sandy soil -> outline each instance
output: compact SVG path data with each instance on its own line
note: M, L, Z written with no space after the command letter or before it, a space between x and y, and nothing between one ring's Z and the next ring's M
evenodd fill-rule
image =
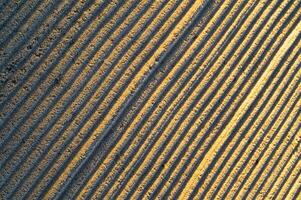
M251 0L247 1L221 0L111 0L30 0L0 0L0 199L233 199L301 199L301 99L301 0Z

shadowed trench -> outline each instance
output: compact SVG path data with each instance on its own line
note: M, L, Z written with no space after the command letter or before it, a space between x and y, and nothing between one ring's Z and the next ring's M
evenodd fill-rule
M250 0L246 1L224 0L79 0L0 0L0 199L301 199L301 118L300 114L301 108L301 0Z

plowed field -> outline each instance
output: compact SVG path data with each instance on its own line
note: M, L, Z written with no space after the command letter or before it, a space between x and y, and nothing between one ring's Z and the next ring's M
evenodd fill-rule
M138 0L0 0L0 190L0 199L196 199L301 199L301 39L301 0Z

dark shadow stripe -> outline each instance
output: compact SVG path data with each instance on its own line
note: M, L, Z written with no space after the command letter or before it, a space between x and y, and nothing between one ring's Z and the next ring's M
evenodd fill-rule
M284 156L285 152L289 150L289 145L296 139L298 131L298 128L294 133L292 137L289 140L286 146L285 146L281 152L280 156L277 159L276 157L276 161L272 166L269 172L264 176L268 177L264 179L262 183L261 183L259 188L257 189L255 194L254 197L256 199L260 193L262 191L263 187L268 179L272 174L275 170L275 169L282 159L286 159L282 156ZM290 160L295 150L299 147L300 143L298 143L298 144L292 151L289 156L288 161ZM283 167L280 168L283 169Z
M25 138L29 137L29 135L39 124L46 116L48 113L54 106L60 98L71 86L71 84L67 84L66 87L61 90L59 94L49 107L42 114L36 123L33 124L29 130L31 130L31 132L28 132L21 137ZM30 115L42 101L50 92L51 91L46 91L44 94L44 96L41 96L40 101L38 101L39 104L33 106L31 110L23 118L24 122L25 121L29 118ZM71 83L75 82L74 81L83 69L85 67L85 63L81 65L81 66L77 71L74 76L71 80ZM16 132L14 131L18 131L20 125L21 126L23 124L19 123L14 128L9 134L9 137L12 137L12 134ZM84 44L85 46L88 45L91 39L90 37ZM74 61L75 60L71 59L69 64L72 64ZM52 83L53 88L56 84L54 80ZM2 144L9 140L10 138L6 139L8 140L4 140L4 141ZM68 64L65 68L65 69L69 69ZM7 157L7 159L2 162L4 162L9 159ZM96 32L98 31L93 32L95 33L93 36L95 36ZM88 62L89 58L85 60ZM15 148L19 147L18 146L14 147ZM11 152L13 153L15 150ZM98 26L101 27L101 26L102 25Z
M143 85L142 83L147 82L150 78L153 73L157 70L158 66L162 61L162 60L165 56L169 55L171 50L175 44L176 43L182 39L183 34L180 34L180 35L174 42L167 50L158 61L157 63L145 77L145 79L141 81L141 84L139 84L135 93L134 93L135 95L129 97L127 101L116 116L116 117L112 122L112 123L107 126L110 126L106 129L105 130L106 133L101 135L100 137L103 138L108 133L111 128L110 127L118 120L119 120L127 106L136 98L137 93L142 89ZM78 168L75 170L79 170L80 167L84 165L84 164L92 154L91 154L102 139L100 139L96 141L97 145L93 145L92 149L85 158L84 162L80 163ZM191 26L187 26L184 30L183 33L187 33L186 32L190 27ZM73 177L75 172L76 174L76 171L74 171L73 170L72 175ZM92 130L96 128L95 126L91 128L93 129ZM175 20L178 21L179 19ZM180 15L179 18L181 17ZM136 73L138 72L133 72Z
M202 195L206 195L206 193L207 193L214 182L225 166L228 160L234 152L237 147L238 147L239 143L243 138L242 136L235 144L232 148L230 152L226 157L222 163L220 168L219 168L217 172L211 180L209 184L207 186L205 191L207 191ZM255 123L254 122L257 118L260 113L260 111L262 111L267 104L269 99L268 99L260 106L259 111L257 111L255 115L252 119L245 131L250 130L250 126ZM229 175L231 172L231 170L229 170L221 181L219 181L219 185L218 186L213 194L213 198L215 198L215 196L221 188L222 185L225 180ZM238 161L242 156L242 155L245 151L249 145L248 143L245 148L241 151L240 150L239 154L233 163L230 168L233 168L238 162ZM265 115L264 119L263 119L261 124L258 126L263 127L261 126L265 123L269 116L269 114L272 110L274 108L271 108L267 115ZM277 104L284 93L284 89L273 103L273 105L276 105ZM276 113L280 114L282 111L284 107L283 105L281 109ZM254 130L254 135L259 129L258 127L255 132ZM275 89L274 87L273 92L275 92L276 88ZM293 93L290 93L290 95L293 95ZM293 77L293 75L291 78L292 81ZM272 94L268 96L270 97ZM286 84L289 85L289 83ZM288 98L287 102L289 100Z
M189 174L190 174L184 181L181 185L183 186L187 182L189 177L191 176L193 172L196 168L196 166L194 166L192 170ZM210 127L209 131L210 131L222 116L221 114L220 116L215 119L212 126ZM229 101L227 105L223 110L221 113L222 114L227 111L226 110L227 106L230 106L232 100L230 101ZM196 149L200 148L200 147L203 143L205 140L205 138L203 138L198 145ZM237 111L238 107L238 105L232 113L231 113L229 117L233 116L236 109ZM252 85L254 85L256 81L259 77L258 75L253 82ZM212 140L211 143L218 137L218 133ZM244 84L242 84L237 91L238 92L240 91ZM247 63L251 62L252 56L250 56L250 57L247 62ZM239 105L241 104L245 97L245 95L240 102L237 104ZM178 190L176 194L177 196L182 191L180 190ZM255 69L253 69L248 76L249 78L251 74L252 74ZM205 155L202 155L198 162L200 162L202 158ZM197 130L199 131L204 126L199 126L201 127ZM260 63L256 63L255 66L258 66L259 64ZM265 53L261 56L263 59L263 55L265 55ZM253 87L251 86L248 90L249 90ZM234 95L233 98L236 96L238 95ZM257 62L261 60L260 58ZM222 125L222 127L224 126L226 125ZM260 31L261 29L257 30ZM255 48L258 49L259 47ZM256 52L257 50L253 51ZM245 92L248 93L249 91ZM271 45L272 44L268 45L271 46ZM206 153L206 150L205 151Z
M286 180L282 182L282 184L277 187L277 191L275 195L274 194L274 198L278 197L279 194L281 190L284 186L287 180L289 180L289 178L296 169L294 168L292 169L291 169L289 173L286 177L287 178L283 180ZM295 185L296 180L298 179L301 174L301 170L299 168L299 172L296 175L292 182L291 187ZM284 195L284 198L287 197L288 193L289 193L289 189L284 193L283 197ZM298 113L299 117L300 115L300 110ZM300 131L300 127L299 125L299 129ZM296 166L297 168L297 165Z
M296 166L298 162L298 157L296 157L295 161L292 165L291 160L298 149L300 147L301 143L299 143L293 150L289 156L286 163L284 164L278 174L277 174L272 182L268 188L268 189L263 197L264 199L268 198L268 195L275 185L275 184L279 178L281 178L280 176L289 165L291 166L291 169L294 169ZM287 179L284 176L283 180ZM284 175L287 176L287 174Z
M257 104L260 99L260 98L266 90L268 88L266 88L271 82L275 77L279 70L279 64L277 70L273 71L273 72L266 83L265 84L266 87L263 87L259 94L254 100L250 106L247 111L243 116L239 123L235 125L235 126L234 130L230 133L230 135L222 145L217 154L218 155L222 155L222 154L225 150L227 146L232 140L234 137L235 132L242 126L244 121L248 118L250 114ZM190 196L191 197L195 196L197 192L197 189L200 188L207 176L218 160L219 156L216 156L210 164L205 171L203 175L198 182L198 183L194 189ZM239 137L242 137L246 134L243 134Z
M163 150L161 149L159 150L157 151L160 152ZM190 109L194 108L193 107L192 105ZM200 99L200 97L195 98L198 99ZM214 76L214 77L218 75L217 74L215 75ZM163 148L165 145L162 145ZM150 168L151 168L151 166L147 167ZM203 89L203 93L205 92ZM176 125L176 126L180 126L178 125L180 124ZM155 156L153 157L157 157L159 156ZM146 174L144 173L146 172L142 173L142 174ZM209 81L208 86L210 83ZM205 88L207 87L202 88L204 89ZM221 70L216 70L219 71ZM179 121L181 121L180 119ZM184 132L185 132L185 131L184 130ZM170 139L170 138L169 137L169 139ZM180 139L179 138L179 140L180 140ZM135 186L134 185L134 187L135 187Z
M119 153L120 155L124 153L123 151L125 151L130 144L134 138L138 133L137 132L141 129L143 124L150 116L153 112L154 110L150 109L143 117L139 122L137 126L135 127L133 135L123 146L121 152ZM177 70L175 77L171 80L165 88L160 94L159 97L153 105L152 108L155 108L159 103L160 99L162 100L166 94L168 90L168 88L172 86L180 75L183 73L184 68L178 71ZM97 183L100 183L105 176L110 172L112 166L113 167L114 162L110 162L110 164L108 168L109 171L106 171L102 176L98 178L92 189L92 190L96 189ZM154 91L154 89L150 92L146 98L137 110L136 114L132 115L135 116L140 110L144 105L144 103L148 100L150 96ZM186 85L190 78L192 77L193 73L191 73L181 84L181 86L177 89L179 90L183 85L184 84ZM166 104L170 104L171 102L179 92L180 91L176 91L169 100L170 102ZM116 144L112 144L107 151L108 154ZM100 160L95 168L101 164L105 157L101 157L102 162ZM104 196L109 188L106 188L106 190L102 192L101 196ZM172 65L174 66L181 56L177 57L175 61ZM193 57L191 55L189 59L189 62L191 62ZM127 123L126 127L123 129L127 129L129 125L129 123ZM148 135L144 135L142 142L146 137ZM129 161L129 159L132 159L132 155L131 158L127 159L127 164ZM163 110L161 110L160 113L163 114ZM163 77L162 79L157 82L160 82L163 80ZM159 119L158 120L157 118L155 123L157 123ZM91 175L90 176L97 170L95 169ZM164 110L167 109L165 105ZM122 136L120 135L117 137L119 138ZM133 155L133 152L130 154ZM200 44L199 49L201 46ZM120 139L115 139L118 140ZM141 145L140 143L139 146ZM98 197L101 198L103 197Z
M12 20L13 16L15 16L26 2L26 0L22 0L21 3L20 3L15 7L14 7L10 13L7 13L6 17L5 15L5 19L1 19L0 28L0 33L4 27L8 25L9 21ZM0 9L1 11L1 7Z
M43 3L44 0L36 0L36 2L32 2L33 4L31 5L33 5L31 9L29 9L28 13L24 13L23 17L20 18L22 19L14 19L18 22L19 20L19 23L13 24L12 27L8 27L7 26L8 30L2 30L1 29L2 33L7 31L7 34L2 37L0 41L0 49L6 50L6 48L5 48L12 38L14 38L22 27L27 23L31 16L32 17L35 13L35 12L39 6ZM46 18L49 16L47 15L41 15L39 16L36 17ZM6 64L6 62L2 63L0 64ZM1 72L2 68L0 68L0 70ZM49 11L50 11L51 14L51 8ZM54 6L53 8L55 8ZM59 0L58 1L59 3Z
M94 72L102 65L96 65L96 68L92 70L89 74L90 74L87 78L85 82L87 83L94 74ZM43 136L50 130L55 123L58 119L56 119L56 121L52 121L50 124L50 126L47 126L46 132L43 132ZM71 96L71 98L69 98L69 101L67 101L68 106L67 106L62 109L64 110L59 113L61 113L65 111L74 99L74 96ZM81 91L84 87L84 85L81 85L80 88ZM40 143L36 142L35 143L34 147L35 146L39 144ZM73 95L78 95L78 93L76 93ZM57 115L57 117L60 117L60 115ZM42 139L38 139L36 140L40 140ZM46 153L48 152L45 152L42 154ZM64 94L64 92L61 93ZM23 162L19 163L22 164L22 163ZM88 58L87 61L89 60ZM100 64L99 62L98 64ZM83 64L82 66L84 66ZM47 115L47 112L46 113Z
M88 113L89 115L92 115L95 112L95 110L97 108L98 105L94 106L94 109L92 109L92 111L90 112L90 114ZM98 101L98 104L101 103L101 100ZM87 119L83 120L84 122L87 121ZM87 117L86 118L89 118L90 116ZM75 135L73 135L74 137ZM65 145L67 145L66 143ZM72 138L70 139L71 140ZM80 128L82 128L80 127ZM83 123L82 123L83 124ZM74 134L75 134L75 133Z
M5 104L9 103L16 94L25 84L28 79L33 75L43 62L45 62L51 53L62 40L63 38L68 32L80 17L82 16L83 12L91 6L95 0L91 0L86 3L70 20L67 20L67 22L70 22L65 24L64 29L62 29L57 37L49 45L46 49L44 53L33 65L19 81L12 91L0 102L0 110L4 109ZM75 1L64 9L59 16L57 16L55 20L50 24L46 32L40 37L38 39L37 43L32 46L31 51L24 56L22 58L16 65L16 68L20 70L29 67L24 65L31 59L31 57L40 46L47 38L52 32L52 30L56 28L62 20L66 17L73 7L77 1ZM80 27L79 31L74 34L68 43L66 43L66 47L58 54L56 59L61 59L70 48L75 39L81 35L77 33L84 29ZM40 78L39 80L30 84L33 85L40 84ZM52 72L51 68L47 68L45 73ZM87 22L82 24L85 28ZM31 90L25 96L30 94ZM22 105L22 103L18 103L17 105ZM0 126L1 128L3 124L1 122ZM108 2L104 2L105 6ZM91 19L86 21L92 21ZM41 75L44 76L46 75Z
M5 57L1 62L0 67L0 71L3 71L4 67L6 66L8 61L14 56L17 51L21 49L21 48L36 31L41 24L49 17L50 17L52 12L57 8L60 3L55 2L48 6L50 7L45 8L47 14L42 15L37 17L36 21L31 26L30 30L27 31L24 37L20 41L16 42L15 46L8 52L4 52ZM13 31L10 32L8 36L3 40L5 41L0 41L0 48L7 49L6 47L10 42L17 34L23 25L28 21L33 14L35 10L36 12L37 7L41 5L41 0L24 18L21 25L16 27Z
M70 185L67 187L70 188L72 186ZM106 140L107 136L106 138L103 139ZM86 181L89 181L86 179L85 177ZM167 3L166 1L165 3ZM74 179L76 179L75 177ZM75 193L74 195L76 195ZM162 6L161 7L162 9ZM78 177L78 174L77 175ZM70 184L71 184L71 183L70 182ZM67 189L66 188L66 190L67 190ZM79 191L78 190L78 192L79 192Z
M213 194L213 198L215 197L221 188L223 183L227 177L228 177L231 172L230 169L226 174L225 176L220 182L218 186ZM238 162L242 155L248 147L250 144L250 142L248 143L244 149L240 153L237 157L234 162L231 166L233 166L229 168L233 168ZM261 113L258 111L252 119L245 130L245 131L250 129L251 126L257 118L257 116ZM278 102L284 93L284 91L282 91L274 103L275 105ZM269 115L266 115L262 121L264 122L262 123L260 124L262 125L268 119ZM283 105L280 110L276 113L280 114L285 107ZM293 95L293 92L291 92L290 95ZM260 128L255 129L258 131L259 129ZM287 87L289 84L290 83L287 83ZM225 166L225 164L221 165L224 166ZM256 130L254 133L256 134ZM288 98L287 102L289 100ZM293 78L292 76L291 79ZM236 173L239 174L241 173ZM226 158L225 160L227 160ZM230 185L232 185L231 183Z
M95 12L90 19L83 23L83 27L73 36L67 44L67 48L64 48L61 54L59 54L57 58L49 66L39 78L38 80L31 84L31 89L25 94L23 96L16 104L14 108L8 113L4 119L2 119L0 126L1 130L6 125L8 120L11 119L22 106L30 97L38 87L39 85L43 83L56 66L58 65L60 61L68 51L75 41L83 32L90 24L97 15L99 13ZM21 85L22 87L27 79L28 80L46 59L49 54L44 54L44 55L25 76L13 91L0 106L3 110L5 103L9 103L12 99L11 98L15 96L17 91L21 89ZM86 4L81 10L80 15L76 15L71 22L69 27L71 27L74 23L88 7L91 4ZM42 95L38 98L40 99L51 91L55 84L54 80ZM82 49L80 48L72 58L73 62L75 62L75 57L81 53ZM69 64L63 68L63 72L67 70L69 66L72 61L69 60ZM47 51L50 53L56 47L54 46ZM58 37L56 41L56 46L62 37ZM58 22L64 17L63 13L57 22ZM62 36L64 36L68 29L64 32L63 32ZM101 5L100 10L104 7ZM3 145L0 143L0 147ZM86 46L87 44L82 45ZM52 24L55 25L55 23Z
M88 133L78 146L72 153L73 154L77 153L77 152L84 143L84 140L85 142L87 136L88 136L94 131L97 126L97 125L104 116L111 108L117 99L118 96L115 96L108 107L106 109L105 113L98 118L96 123L88 130ZM161 44L171 31L173 29L169 29L159 41L155 46L154 48L147 57L144 61L142 61L139 67L137 67L133 73L132 77L134 77L138 72L142 66L151 56L155 51L157 48L157 46ZM144 81L141 81L142 83L137 87L141 89L144 86L142 82L147 82L151 75L153 73L157 70L154 70L159 66L157 65L156 64L157 67L155 67L151 70L151 74L149 74L145 77ZM128 85L130 82L131 78L129 78L125 83L119 90L117 93L121 93ZM173 25L169 26L172 28L178 23L182 16L185 12L183 11L181 15L177 17L177 18ZM95 142L99 143L103 142L104 135L100 135L101 139L100 139ZM67 166L68 162L72 159L73 156L70 156L67 160L63 166ZM135 95L128 98L132 99L136 98L138 92L133 94ZM125 105L120 112L124 110L128 107ZM61 173L63 169L62 167L59 171L59 173ZM111 84L116 85L116 81ZM106 130L109 133L110 128ZM187 6L185 10L189 10ZM119 116L122 116L121 113L119 113ZM75 172L73 176L77 174ZM180 39L178 38L177 42ZM137 53L141 51L141 50L137 52ZM110 88L113 86L109 86ZM171 49L170 47L169 52ZM119 77L116 78L119 79ZM54 181L54 179L51 180Z
M261 152L259 156L259 160L261 159L264 153L265 152L266 152L268 147L269 147L271 141L269 141L269 143L265 146L263 151ZM284 125L285 121L282 121L281 124L281 126L279 126L273 135L272 138L276 138L275 137L282 127ZM283 142L283 141L287 135L290 129L288 129L282 134L282 138L281 136L279 143ZM247 182L244 180L248 180L249 177L252 172L253 172L255 168L253 168L248 172L247 176L248 178L244 179L243 183ZM259 174L262 174L263 170L264 170L268 163L264 163L261 168ZM296 120L298 115L296 115L294 119L291 123L290 126L293 125L294 121ZM250 187L253 187L254 183L254 181L253 181L247 191L249 192L250 191ZM278 146L274 148L272 152L276 152L274 151L279 149L279 146ZM243 188L244 184L241 184L240 189L236 191L238 191L238 192ZM268 157L268 161L271 160L272 153ZM258 174L256 174L255 182L256 181L258 180ZM286 116L289 117L291 113L290 112L289 115ZM248 194L244 194L244 198L246 195ZM299 98L298 98L299 100L301 99ZM300 94L299 97L301 96ZM300 115L300 112L299 113Z

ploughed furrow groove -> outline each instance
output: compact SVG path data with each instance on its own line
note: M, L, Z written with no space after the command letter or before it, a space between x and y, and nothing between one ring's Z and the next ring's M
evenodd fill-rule
M224 0L79 0L48 0L16 1L0 0L0 199L301 199L301 9L301 0L250 0L246 1Z

